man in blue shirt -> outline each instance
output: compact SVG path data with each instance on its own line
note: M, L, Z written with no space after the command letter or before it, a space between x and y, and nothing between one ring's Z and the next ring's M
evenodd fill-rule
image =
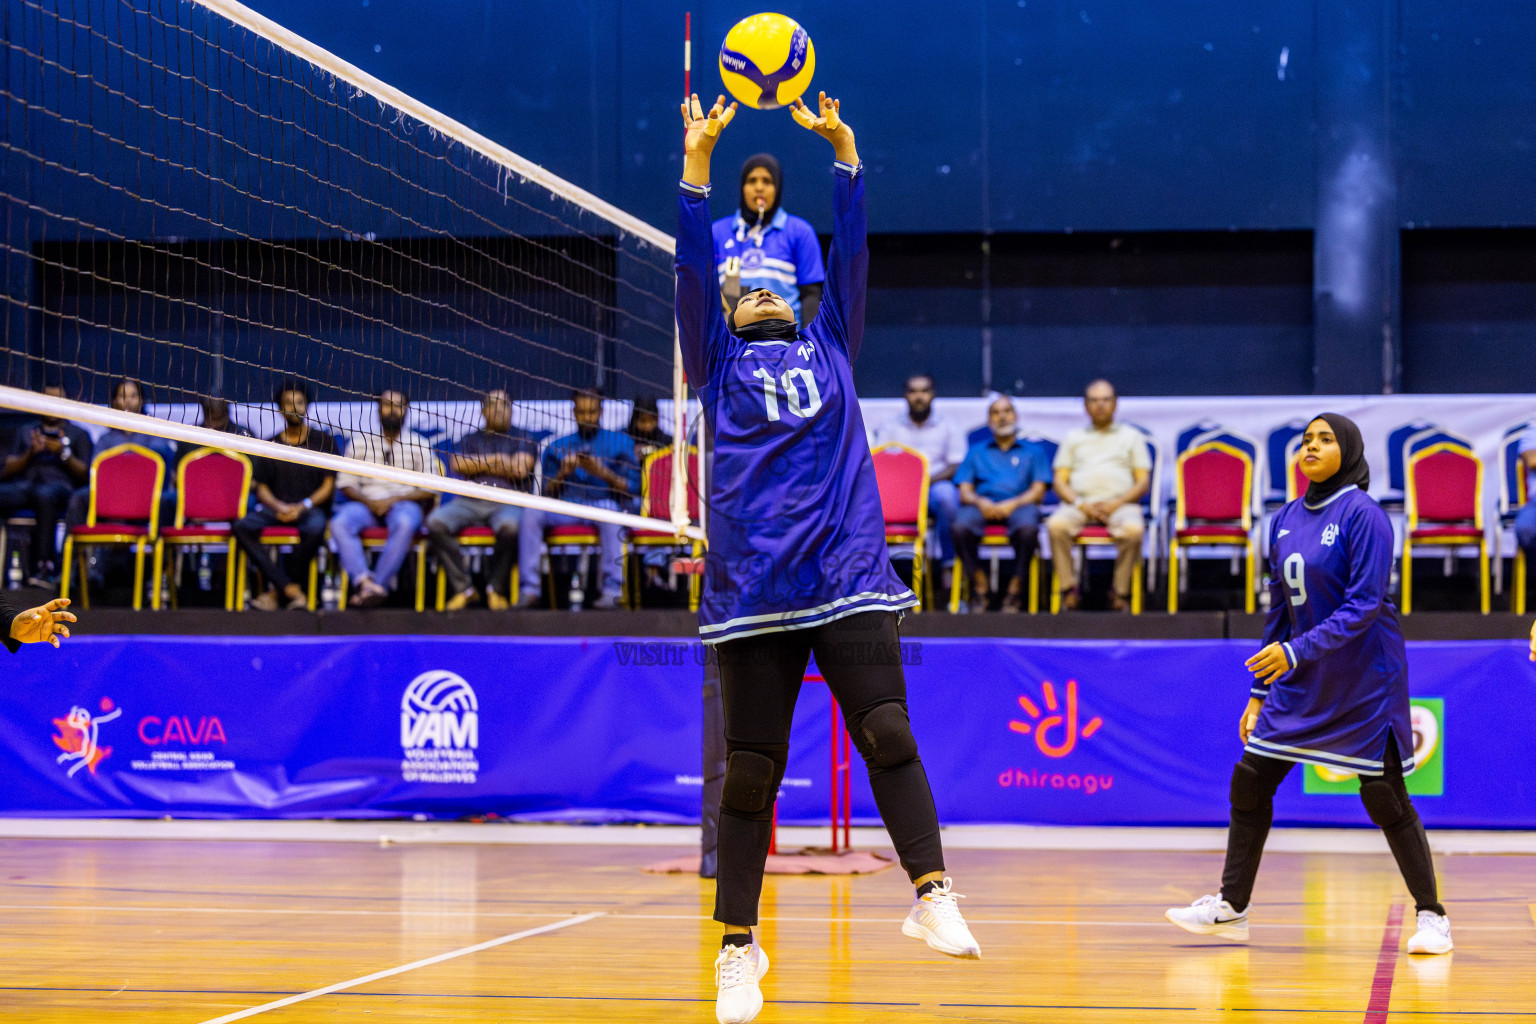
M35 523L26 553L25 577L34 585L52 585L59 561L57 538L59 520L76 488L87 483L94 445L84 429L59 417L44 416L26 425L17 433L13 449L0 466L0 512L7 517L25 508L33 511ZM42 389L48 397L64 398L62 385L51 383Z
M1040 506L1050 476L1039 448L1017 438L1017 415L1010 399L1000 396L989 406L988 419L993 438L971 446L955 478L962 502L952 527L956 550L972 585L971 611L980 611L988 607L991 597L987 573L979 568L979 543L988 525L1005 524L1015 555L1015 574L1009 582L1003 606L1006 611L1017 612L1023 609L1024 580L1038 545Z
M544 495L575 503L614 510L637 494L640 475L632 439L625 433L600 428L603 395L595 389L580 389L572 394L577 431L550 442L543 454L542 467ZM540 568L544 531L547 527L570 525L591 526L599 536L601 559L601 597L590 607L602 609L616 608L622 591L622 539L619 525L529 508L522 513L522 540L519 545L520 607L532 607L538 604L541 577Z
M718 278L726 309L734 310L742 295L765 287L787 301L799 323L810 324L818 311L825 275L819 240L810 223L781 209L783 182L779 161L764 152L748 158L742 166L738 213L713 222L712 232Z

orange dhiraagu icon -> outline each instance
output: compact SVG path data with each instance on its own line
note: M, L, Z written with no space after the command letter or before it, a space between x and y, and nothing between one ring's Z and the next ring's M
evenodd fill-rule
M1103 726L1102 718L1095 716L1079 729L1078 682L1068 679L1065 688L1065 706L1064 711L1058 701L1054 685L1048 681L1042 682L1041 691L1046 710L1052 714L1042 716L1042 710L1026 694L1018 697L1018 704L1034 722L1015 720L1009 722L1010 730L1023 734L1032 734L1036 745L1043 755L1054 758L1064 757L1073 751L1079 738L1089 739ZM1061 733L1060 742L1053 742L1051 736L1058 728Z

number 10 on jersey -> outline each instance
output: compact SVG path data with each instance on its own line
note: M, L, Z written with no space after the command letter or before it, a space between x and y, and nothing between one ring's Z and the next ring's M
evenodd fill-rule
M762 380L767 420L778 421L782 418L779 407L779 388L782 384L789 414L805 419L813 418L821 407L822 403L818 387L810 369L803 367L796 367L787 371L777 380L767 368L758 368L753 375ZM806 396L803 401L796 378L805 388Z

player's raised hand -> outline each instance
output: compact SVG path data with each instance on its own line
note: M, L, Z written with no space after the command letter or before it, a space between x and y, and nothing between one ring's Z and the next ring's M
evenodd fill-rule
M734 118L737 108L736 101L726 107L724 94L719 95L713 106L705 113L696 93L680 106L685 126L685 155L707 155L711 153L720 133Z
M57 649L60 645L60 637L66 638L70 635L67 623L77 621L76 616L64 610L72 603L67 599L59 598L48 602L44 605L22 611L13 618L10 629L11 638L23 643L48 642Z
M804 127L834 142L845 136L852 138L852 130L840 117L840 100L831 98L823 91L818 94L818 110L814 111L800 98L794 99L791 112L796 121Z

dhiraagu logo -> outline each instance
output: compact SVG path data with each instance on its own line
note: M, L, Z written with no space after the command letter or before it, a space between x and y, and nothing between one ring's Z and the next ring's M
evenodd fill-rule
M1027 694L1017 697L1019 707L1028 715L1028 720L1011 719L1007 725L1011 731L1031 736L1040 752L1050 758L1063 758L1074 750L1079 739L1091 738L1103 725L1102 719L1096 715L1080 726L1078 684L1076 680L1068 680L1065 686L1065 701L1059 701L1053 684L1049 681L1042 682L1041 689L1045 712Z
M1406 789L1411 795L1426 796L1444 795L1444 701L1440 698L1412 698L1410 704L1416 770L1405 778ZM1357 775L1306 764L1303 779L1303 793L1326 795L1357 795L1360 788Z

